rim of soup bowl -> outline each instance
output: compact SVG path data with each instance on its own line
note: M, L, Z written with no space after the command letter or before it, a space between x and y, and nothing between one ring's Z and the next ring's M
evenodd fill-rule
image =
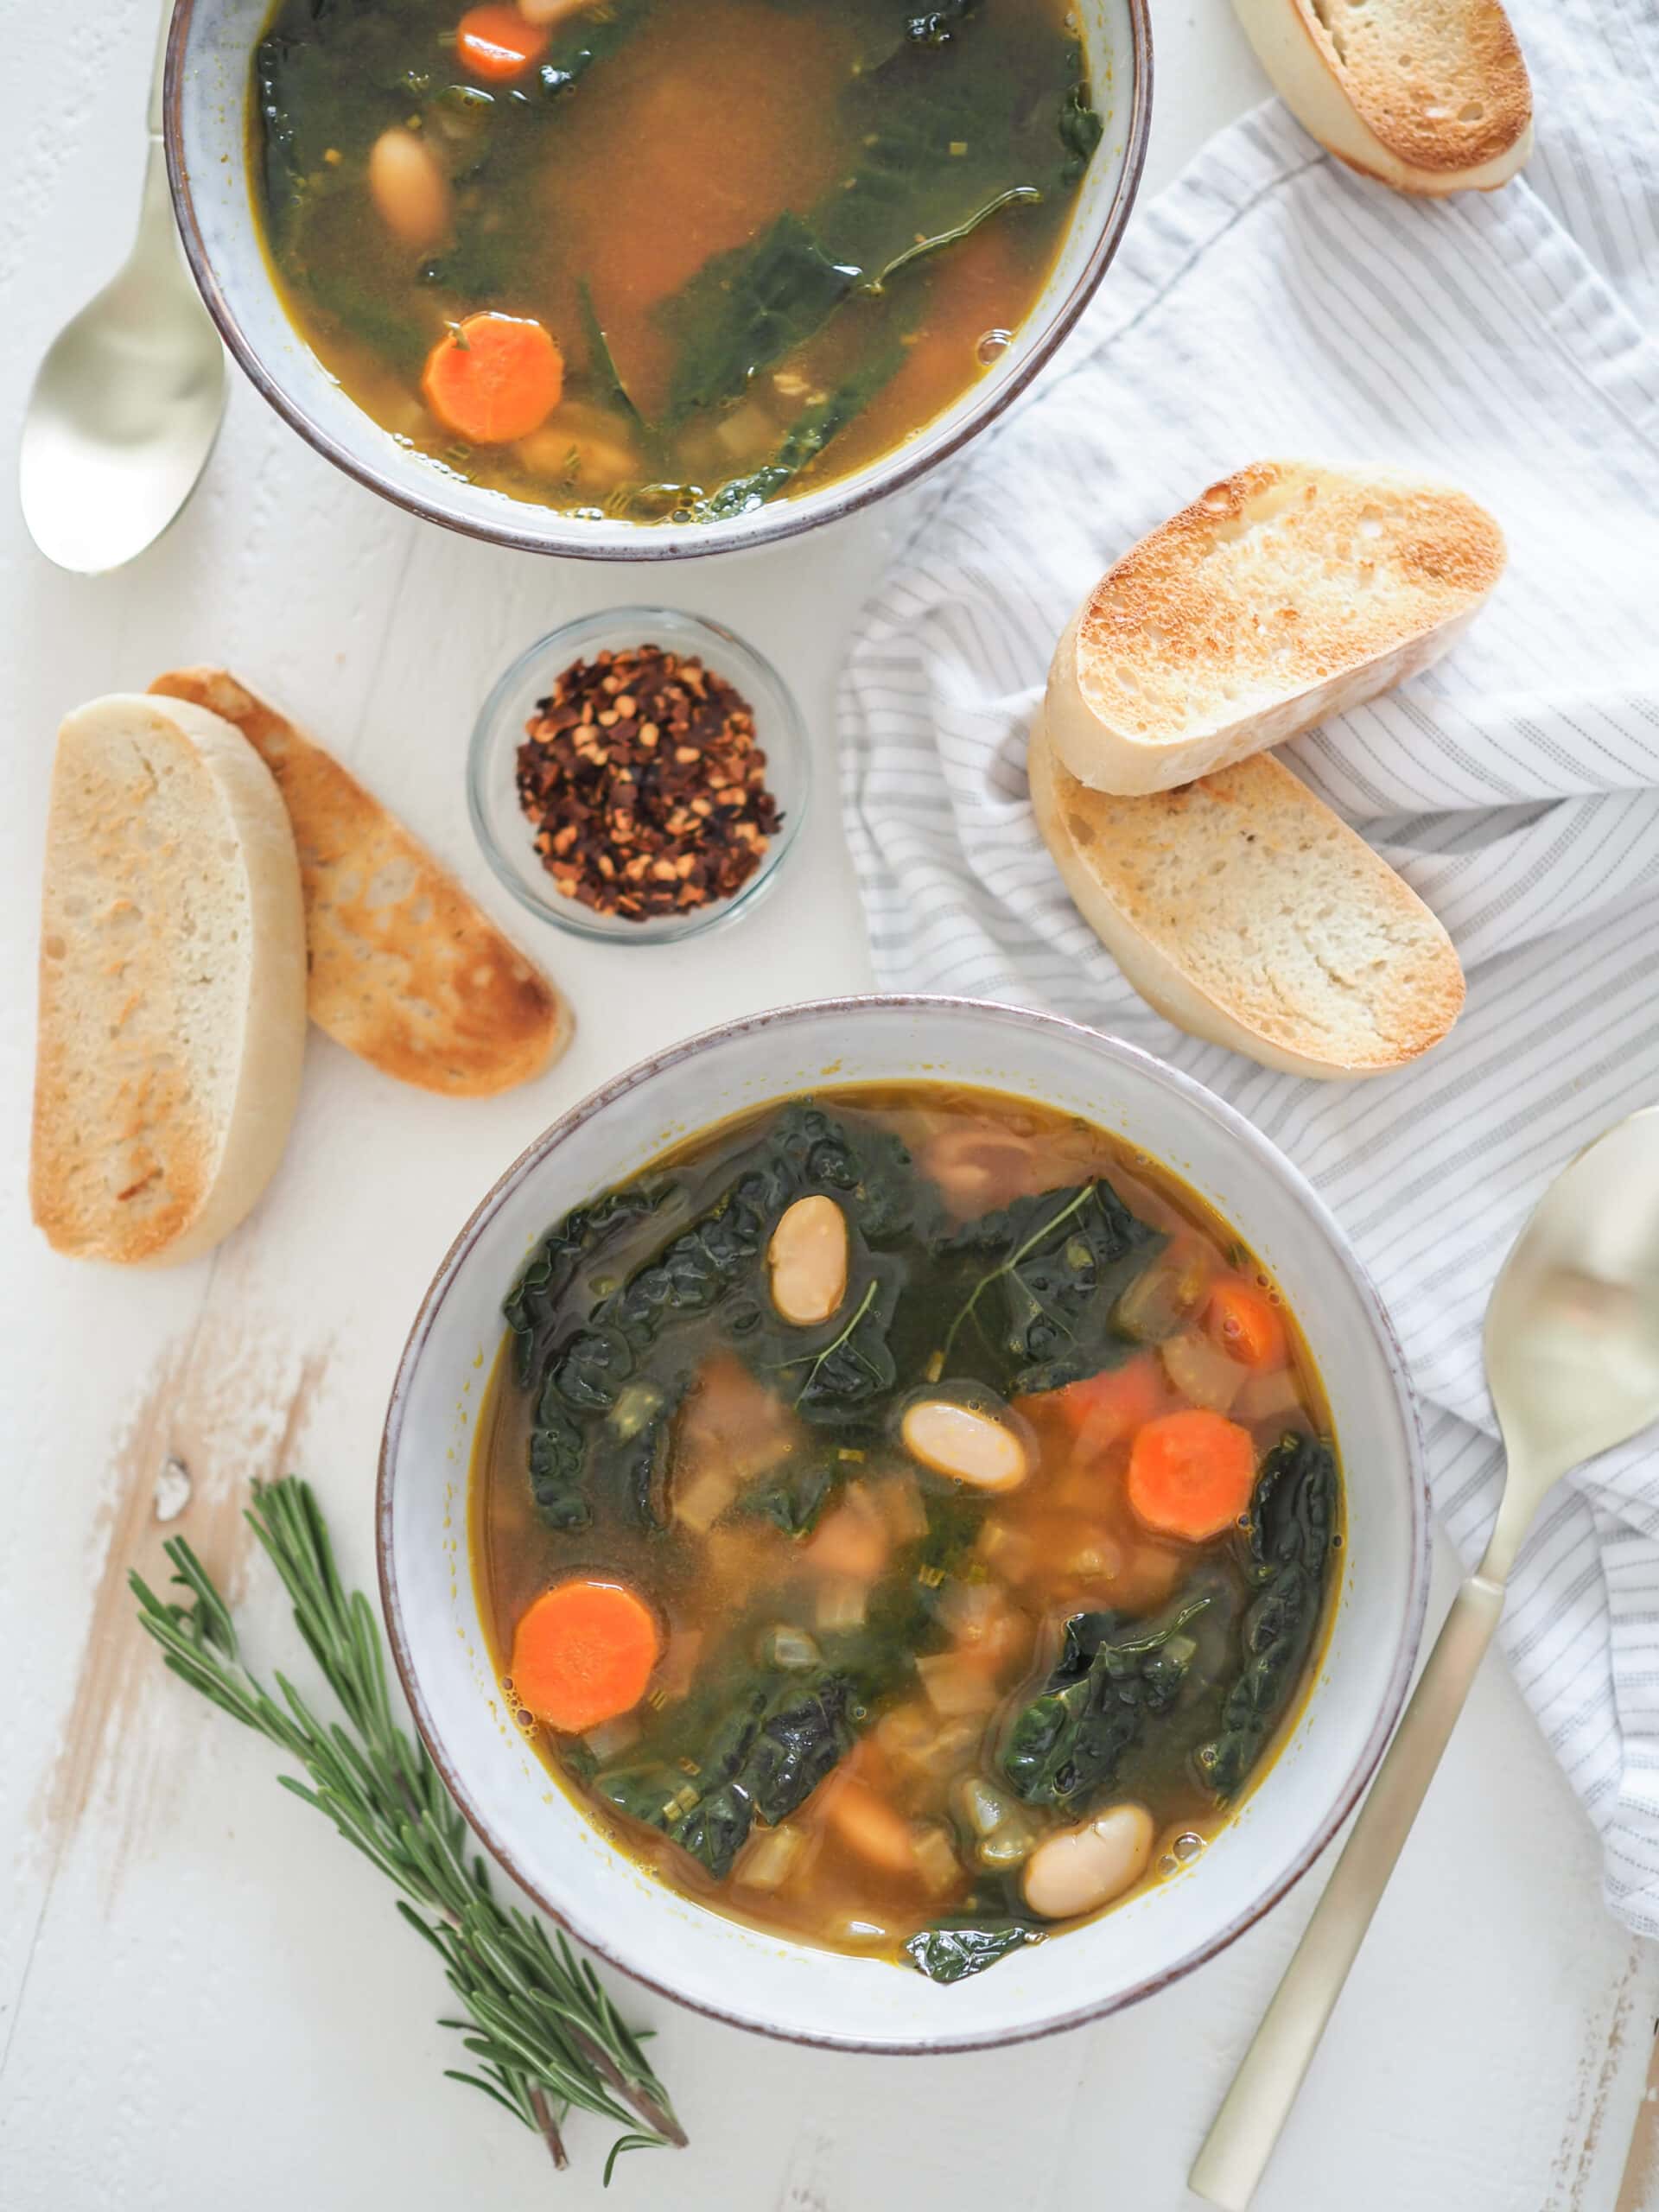
M895 2056L927 2056L1001 2047L1068 2031L1117 2012L1169 1986L1223 1952L1283 1898L1323 1853L1357 1802L1381 1758L1406 1696L1421 1637L1428 1592L1428 1501L1419 1417L1401 1345L1380 1295L1335 1217L1304 1176L1255 1125L1205 1086L1136 1045L1065 1017L992 1001L934 994L865 994L802 1001L721 1023L647 1058L584 1097L528 1145L475 1207L449 1247L423 1299L397 1363L383 1430L376 1492L376 1548L382 1608L396 1670L417 1729L449 1793L498 1865L551 1917L619 1973L685 2008L735 2027L806 2046ZM928 2033L903 2044L785 2026L694 1998L620 1955L607 1929L592 1928L551 1894L547 1879L503 1840L448 1752L423 1696L405 1626L392 1548L392 1494L408 1392L440 1311L487 1221L569 1137L632 1090L728 1039L762 1030L826 1019L855 1019L873 1008L971 1013L1014 1031L1065 1032L1166 1086L1216 1123L1248 1158L1288 1188L1338 1256L1369 1312L1401 1418L1411 1528L1409 1575L1402 1625L1385 1694L1363 1746L1336 1797L1301 1849L1231 1922L1164 1967L1090 2003L1037 2023L969 2032Z
M188 264L208 310L232 357L261 396L312 448L357 481L410 514L474 538L530 552L593 560L632 562L700 557L782 542L843 518L908 486L951 457L1001 415L1053 356L1094 296L1119 248L1137 196L1149 143L1154 71L1150 0L1122 0L1129 17L1129 107L1122 169L1101 217L1098 234L1075 282L1024 355L942 435L936 417L912 438L798 502L784 499L728 521L696 525L696 537L670 535L671 525L640 523L628 539L594 542L589 526L551 509L504 498L501 518L466 516L444 505L444 476L434 469L430 492L398 480L366 450L356 450L321 425L266 362L239 322L219 279L195 212L183 130L184 57L199 0L175 0L167 45L162 134L175 215ZM274 285L263 239L250 207L250 231L269 284ZM518 509L543 518L542 529L515 526L512 517ZM369 432L388 435L364 410L357 410Z

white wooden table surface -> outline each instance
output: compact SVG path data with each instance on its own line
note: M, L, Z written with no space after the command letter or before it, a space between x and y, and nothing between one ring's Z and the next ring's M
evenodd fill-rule
M399 516L315 458L236 379L224 435L196 502L163 543L113 578L73 580L34 554L9 493L0 501L0 618L6 703L0 892L4 906L3 1461L0 1503L0 2204L8 2212L205 2212L596 2205L607 2131L578 2119L573 2172L556 2179L536 2141L438 2070L453 2058L436 1964L395 1918L385 1883L273 1782L275 1755L174 1685L132 1629L124 1574L157 1557L156 1477L176 1453L194 1484L180 1527L243 1593L256 1651L290 1649L270 1577L247 1565L235 1522L249 1478L297 1466L322 1492L349 1575L369 1581L375 1453L385 1389L416 1300L459 1221L496 1173L552 1116L652 1046L729 1014L869 982L859 918L834 805L830 687L843 634L884 549L880 514L759 556L620 573L498 553ZM579 1011L578 1044L540 1084L490 1103L447 1103L395 1086L312 1032L300 1120L280 1175L252 1219L207 1262L156 1275L79 1268L48 1255L28 1223L25 1183L38 865L54 728L69 706L187 660L216 659L279 693L517 926L473 845L462 804L461 756L475 704L506 659L557 619L652 591L746 631L792 677L815 728L819 808L765 918L703 944L649 952L539 943ZM1646 2191L1620 2187L1659 2003L1659 1954L1629 1942L1601 1910L1593 1839L1497 1661L1490 1662L1259 2202L1264 2212L1633 2212ZM1312 1902L1319 1874L1219 1961L1120 2019L1006 2054L917 2062L813 2056L707 2024L621 1985L692 2134L690 2151L625 2160L613 2201L734 2212L1183 2207L1185 2166ZM0 416L10 438L47 340L124 252L135 202L152 0L76 10L73 47L60 54L56 11L6 0L0 92ZM1223 0L1157 0L1158 92L1148 192L1264 89Z

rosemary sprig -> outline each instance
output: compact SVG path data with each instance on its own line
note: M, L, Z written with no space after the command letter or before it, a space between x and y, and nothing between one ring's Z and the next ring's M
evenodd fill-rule
M467 2016L441 2023L457 2032L479 2069L445 2069L448 2076L480 2090L543 2138L558 2168L568 2164L562 2126L571 2109L593 2112L623 2127L604 2168L607 2185L622 2151L686 2142L664 2090L588 1963L578 1961L562 1931L551 1941L541 1922L494 1898L482 1856L472 1854L466 1825L424 1748L393 1719L378 1622L365 1596L341 1587L325 1521L309 1485L291 1476L256 1488L247 1518L292 1599L296 1624L343 1712L346 1725L321 1719L285 1676L275 1675L275 1695L244 1664L230 1611L188 1541L175 1537L164 1546L184 1600L159 1599L136 1573L130 1577L142 1622L176 1675L235 1719L269 1738L302 1767L308 1781L283 1774L281 1784L319 1810L398 1888L397 1910L436 1950Z

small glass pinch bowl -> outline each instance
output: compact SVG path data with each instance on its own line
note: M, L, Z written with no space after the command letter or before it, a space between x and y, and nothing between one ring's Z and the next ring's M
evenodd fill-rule
M794 696L770 662L724 625L683 612L636 606L607 610L564 624L532 645L507 668L484 702L474 728L468 757L467 792L470 817L484 855L499 880L525 908L540 918L580 936L620 944L645 944L677 941L724 926L753 909L770 889L801 827L810 803L812 766L806 733ZM679 912L637 919L603 913L559 891L534 846L535 829L520 805L516 780L518 752L537 708L566 668L604 651L624 652L646 645L701 660L710 674L725 679L753 710L757 747L766 757L766 783L777 800L781 819L757 868L734 893Z

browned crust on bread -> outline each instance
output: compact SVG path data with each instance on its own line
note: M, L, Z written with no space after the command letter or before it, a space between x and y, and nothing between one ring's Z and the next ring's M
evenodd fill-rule
M54 1249L67 1256L143 1265L166 1253L198 1219L213 1179L219 1147L200 1100L181 1065L139 1065L117 1084L119 1124L93 1130L80 1127L74 1095L77 1054L54 1010L62 963L48 960L43 950L39 965L40 1013L29 1176L31 1217ZM95 1143L99 1154L125 1154L121 1186L110 1193L100 1190L86 1152ZM48 892L42 941L51 931L51 899Z
M569 1041L570 1015L557 990L493 924L444 867L336 760L223 670L200 666L161 675L149 690L206 706L238 727L270 766L287 805L298 848L307 921L309 1016L337 1041L398 1079L448 1096L486 1096L521 1084L543 1071Z
M1491 517L1471 499L1450 486L1353 476L1268 460L1251 465L1216 483L1125 553L1095 586L1079 617L1079 662L1097 673L1102 690L1117 693L1113 671L1138 665L1161 674L1183 663L1269 672L1278 690L1306 688L1390 652L1415 622L1429 627L1478 605L1497 582L1506 563L1503 537ZM1235 589L1214 587L1205 563L1219 539L1249 526L1251 505L1287 493L1288 503L1277 511L1293 522L1298 505L1334 531L1341 557L1360 576L1385 562L1391 588L1370 602L1357 592L1346 595L1339 622L1320 621L1286 594L1283 605L1268 612ZM1137 719L1133 695L1113 701L1128 727ZM1373 506L1385 518L1375 544L1364 536Z
M1347 100L1377 140L1408 166L1427 175L1452 175L1496 161L1516 143L1533 118L1530 84L1524 57L1507 15L1497 0L1414 0L1404 9L1391 0L1367 0L1364 6L1351 6L1346 0L1294 0L1310 36Z

